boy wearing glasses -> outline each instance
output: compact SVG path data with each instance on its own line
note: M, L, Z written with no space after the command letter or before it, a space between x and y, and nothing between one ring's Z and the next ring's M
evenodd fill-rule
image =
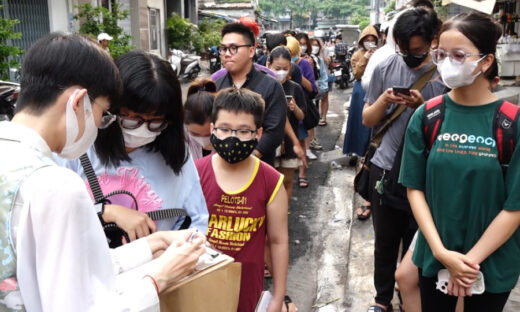
M283 184L283 175L256 157L251 155L262 135L263 101L259 95L248 90L227 88L219 92L215 100L212 114L211 133L211 141L217 153L195 161L198 171L209 214L207 238L212 245L242 264L241 286L238 311L249 312L254 310L263 289L264 251L265 242L267 236L271 253L274 293L268 311L281 311L286 285L288 262L287 196Z

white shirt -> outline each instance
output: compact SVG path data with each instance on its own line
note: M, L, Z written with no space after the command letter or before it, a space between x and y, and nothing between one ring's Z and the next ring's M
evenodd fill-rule
M116 275L120 273L145 263L152 259L151 251L146 239L141 239L116 249L110 250L98 219L82 179L72 171L55 165L40 169L27 178L20 188L14 206L11 231L17 254L17 276L20 290L27 311L159 311L159 300L154 286L150 278L139 278L125 289L115 289ZM51 150L44 140L33 130L24 126L9 122L0 122L0 138L18 141L51 157Z

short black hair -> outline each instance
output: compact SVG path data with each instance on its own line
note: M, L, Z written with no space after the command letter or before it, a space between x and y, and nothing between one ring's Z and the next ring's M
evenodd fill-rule
M211 115L213 107L213 103L215 98L216 86L214 82L207 78L206 78L193 82L190 86L187 93L187 99L184 105L185 115L185 124L195 123L200 125L204 124L211 119Z
M244 88L240 89L232 87L223 89L217 93L214 104L212 114L212 121L214 124L217 120L218 114L220 110L224 110L238 113L241 112L253 115L256 128L262 127L265 103L260 94L257 93Z
M440 22L435 11L429 10L422 8L415 8L406 11L399 16L393 27L393 36L396 43L400 48L409 48L410 38L414 36L421 36L429 45L434 38L438 33L440 26Z
M28 49L23 62L21 74L21 90L17 102L17 111L26 110L35 115L39 115L52 105L64 90L74 85L80 86L88 90L88 95L94 99L100 96L107 96L112 106L117 105L117 100L121 90L121 81L118 70L109 54L102 49L96 41L78 34L67 34L56 32L47 35L38 40Z
M421 7L427 7L429 9L434 10L434 6L432 2L429 0L414 0L412 5L416 8Z
M287 40L285 36L283 34L279 33L275 33L273 34L267 34L266 37L266 47L268 51L272 51L275 48L282 45L287 45Z
M152 113L156 115L164 115L168 125L154 141L145 147L150 151L159 152L163 157L167 165L171 167L175 174L179 174L184 164L188 159L189 155L185 147L184 120L181 87L178 79L169 62L156 55L144 51L134 50L119 57L116 61L122 80L124 89L121 98L120 105L138 113ZM96 151L102 163L118 166L120 161L130 159L126 152L121 129L118 124L113 124L106 129L100 130L95 143Z
M289 30L285 30L283 33L284 36L290 36L295 37L296 35L296 31L288 29Z
M226 34L231 33L237 33L242 35L246 44L254 45L255 43L255 38L253 33L251 29L243 24L235 22L233 22L226 24L222 29L221 33L221 37L224 37Z

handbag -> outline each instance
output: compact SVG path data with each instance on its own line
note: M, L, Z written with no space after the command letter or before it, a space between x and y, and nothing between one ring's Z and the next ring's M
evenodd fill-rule
M110 197L117 195L126 195L131 197L134 203L135 210L138 210L138 204L136 198L132 193L125 190L117 190L103 196L103 194L89 158L86 153L80 157L80 161L89 184L96 204L111 204ZM114 223L106 222L100 217L100 221L101 223L110 248L115 248L121 246L123 243L122 237L126 238L126 242L130 242L128 234ZM187 229L191 224L191 219L184 209L173 208L169 209L164 209L147 212L145 213L154 221L179 217L186 217L180 229Z
M408 107L404 105L399 105L392 114L378 129L375 135L371 138L368 149L364 156L363 162L354 179L354 190L364 199L371 202L371 191L369 183L371 160L380 144L384 135L393 121ZM429 69L418 78L409 89L422 90L436 71L436 66L432 65Z
M303 121L303 125L305 128L307 130L315 128L318 125L320 118L319 112L317 106L313 103L314 102L309 100L308 102L307 109Z

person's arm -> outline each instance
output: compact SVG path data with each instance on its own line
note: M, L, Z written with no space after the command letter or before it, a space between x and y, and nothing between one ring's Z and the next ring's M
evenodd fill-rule
M134 241L135 239L144 237L157 230L155 224L147 214L120 205L110 204L106 204L102 216L104 222L110 223L114 223L128 234L130 241Z
M278 191L275 190L274 198L268 203L267 210L267 233L272 265L273 288L274 288L273 298L268 308L268 312L281 311L282 305L286 290L286 285L288 266L289 247L288 244L288 204L287 195L283 185L283 176L281 176L277 186Z
M304 87L306 91L311 92L313 91L313 88L311 83L307 78L302 75L302 83L303 89Z
M285 95L282 85L278 82L272 84L272 89L268 96L264 98L265 102L265 108L263 126L262 124L263 132L255 151L255 155L260 156L271 153L274 153L275 149L280 145L283 139L285 131L285 124L287 113L287 107Z
M393 90L390 88L383 91L376 101L372 103L365 103L362 113L362 122L365 126L370 128L374 126L380 122L386 114L386 110L391 103L397 103L402 102L402 98L393 94Z
M307 161L305 151L302 147L299 140L291 126L290 122L289 121L287 117L285 127L285 133L290 139L293 145L293 151L302 162L304 167L307 168Z
M305 119L304 118L304 113L301 109L296 103L295 99L293 97L288 103L288 109L295 115L296 119L301 120Z
M183 197L184 201L181 208L183 208L191 218L190 228L196 228L202 233L206 233L208 224L208 213L204 196L200 183L198 173L194 163L192 159L189 159L182 168L182 174L185 179L185 191L187 195ZM178 229L183 222L183 218L180 218L173 229Z

